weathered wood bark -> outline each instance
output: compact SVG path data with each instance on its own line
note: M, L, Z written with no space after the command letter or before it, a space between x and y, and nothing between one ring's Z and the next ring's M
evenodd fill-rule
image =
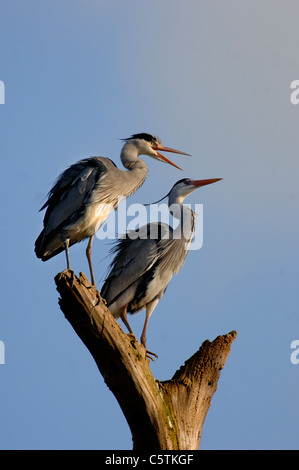
M79 278L75 276L73 286L71 272L65 271L56 276L55 280L60 297L59 304L66 317L91 353L108 386L118 401L130 427L133 439L133 449L150 451L165 450L198 450L203 426L220 374L230 351L230 346L236 336L236 331L217 338L213 341L205 341L200 348L174 375L171 380L163 381L155 380L150 369L150 361L146 356L145 349L132 334L125 334L105 305L95 287L91 286L85 275L81 273Z

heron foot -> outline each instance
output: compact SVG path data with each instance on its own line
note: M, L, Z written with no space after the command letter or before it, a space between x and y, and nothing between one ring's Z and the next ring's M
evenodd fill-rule
M156 357L157 359L158 357L158 355L146 349L146 357L154 362ZM155 357L152 357L153 356Z
M97 301L98 302L94 305L96 306L100 304L103 300L101 297L99 292L97 291L96 295Z
M68 271L72 272L71 273L71 289L73 288L75 277L75 272L69 268Z
M131 332L126 335L129 337L130 337L130 341L133 346L134 344L134 343L138 342L138 340L133 332Z
M100 294L96 289L96 297L93 302L93 304L94 304L91 312L90 319L92 326L94 323L93 314L94 308L100 304L104 299L101 298Z
M60 280L63 274L67 272L70 272L71 274L71 282L70 287L73 288L75 277L75 273L72 269L68 268L66 269L60 273L59 277L59 281Z

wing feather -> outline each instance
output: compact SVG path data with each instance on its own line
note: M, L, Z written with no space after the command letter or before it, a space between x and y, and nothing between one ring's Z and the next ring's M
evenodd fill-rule
M81 161L71 166L61 174L57 181L49 193L47 201L41 209L47 208L44 220L45 233L47 234L56 229L71 216L81 209L83 204L88 198L100 177L108 170L100 158L93 157Z
M150 239L150 230L153 224L148 224L147 226L141 227L139 231L133 231L126 235L126 238L119 240L109 253L116 254L110 266L110 270L104 282L101 292L102 297L107 301L108 305L113 303L122 293L138 280L153 267L160 257L162 252L161 248L169 242L165 237L166 231L169 235L169 225L159 223L160 230L156 239Z
M91 157L80 161L72 165L61 174L50 191L46 202L40 210L47 208L44 218L44 228L35 243L35 252L39 258L46 259L55 255L63 249L62 242L59 242L56 248L52 250L50 256L44 253L46 245L57 238L57 233L63 226L63 224L70 222L72 217L84 210L84 206L88 201L91 194L95 186L99 180L107 171L107 166L113 165L115 167L114 163L110 160L103 157Z

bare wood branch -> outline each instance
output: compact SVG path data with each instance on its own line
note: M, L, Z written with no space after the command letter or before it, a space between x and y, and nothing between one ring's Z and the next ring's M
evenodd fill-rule
M62 311L92 355L108 386L118 401L130 427L132 433L134 450L195 450L199 447L204 421L211 403L211 399L216 390L219 376L229 354L231 345L236 336L235 331L223 336L219 336L213 341L205 341L200 348L174 375L171 380L159 381L154 378L150 368L150 362L146 356L145 349L132 334L125 334L105 305L95 287L91 285L84 274L73 278L70 270L56 275L55 280L60 297L59 302Z

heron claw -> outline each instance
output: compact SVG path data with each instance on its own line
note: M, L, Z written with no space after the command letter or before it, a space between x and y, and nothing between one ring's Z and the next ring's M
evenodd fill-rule
M156 357L157 359L158 357L158 355L146 349L146 357L154 362ZM155 357L152 357L153 356Z
M97 291L96 295L97 299L97 302L95 306L99 305L103 300L101 297L99 292Z
M71 280L70 287L73 288L75 277L75 273L72 269L68 268L66 269L60 273L59 277L59 281L60 280L63 274L63 273L68 272L72 273L71 274Z
M73 288L75 277L75 272L73 270L69 269L69 270L71 273L71 289Z

